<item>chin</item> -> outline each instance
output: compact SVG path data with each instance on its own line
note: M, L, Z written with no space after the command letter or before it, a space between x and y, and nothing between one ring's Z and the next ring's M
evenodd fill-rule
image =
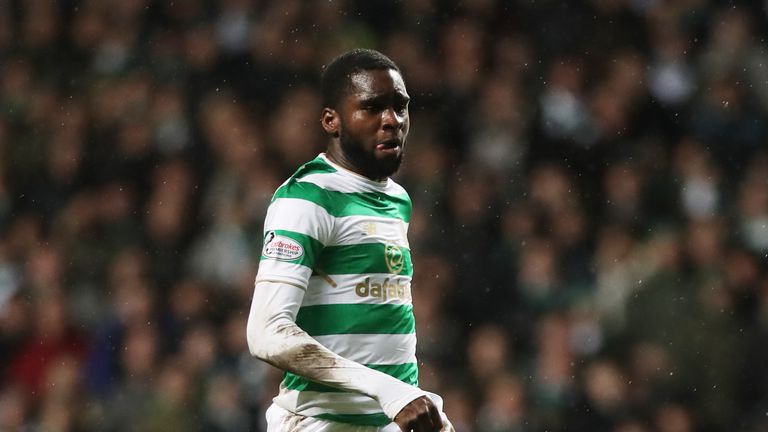
M402 155L399 155L393 158L379 159L377 162L375 170L377 174L376 178L385 178L391 176L396 173L399 169L402 161Z

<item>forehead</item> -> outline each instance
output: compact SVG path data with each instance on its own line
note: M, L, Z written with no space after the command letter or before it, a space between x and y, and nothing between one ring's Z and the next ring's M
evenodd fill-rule
M397 70L387 69L377 70L365 70L356 72L350 76L350 83L349 96L359 98L367 98L398 93L404 96L408 96L403 79L401 75Z

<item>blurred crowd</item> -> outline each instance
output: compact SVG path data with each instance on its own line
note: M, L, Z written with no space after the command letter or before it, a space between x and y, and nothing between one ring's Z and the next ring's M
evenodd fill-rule
M318 83L322 65L346 49L361 46L380 49L401 65L411 97L411 132L404 165L395 178L409 190L415 206L409 233L416 271L413 285L422 387L444 395L447 413L459 432L607 431L624 432L760 431L768 429L768 69L766 3L704 0L365 0L0 0L0 431L264 431L263 413L276 391L282 374L248 355L244 330L261 248L262 223L271 194L289 174L323 150Z

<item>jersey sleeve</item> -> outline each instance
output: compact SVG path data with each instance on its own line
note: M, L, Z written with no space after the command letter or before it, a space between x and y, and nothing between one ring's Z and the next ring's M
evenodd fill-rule
M333 218L328 212L324 197L319 194L316 186L293 181L282 186L275 195L265 218L263 245L256 282L263 281L289 283L305 290L315 264L325 245L329 243L333 228ZM306 193L309 188L315 193Z

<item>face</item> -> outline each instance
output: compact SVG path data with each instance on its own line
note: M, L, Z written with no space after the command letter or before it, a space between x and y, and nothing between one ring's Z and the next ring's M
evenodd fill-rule
M395 173L400 165L409 128L408 95L401 74L393 70L370 70L358 72L350 77L350 90L340 102L338 110L327 110L324 119L331 113L333 117L330 122L324 120L324 125L327 131L338 134L341 153L337 158L345 162L350 169L372 179L383 179ZM327 124L333 125L330 130Z

